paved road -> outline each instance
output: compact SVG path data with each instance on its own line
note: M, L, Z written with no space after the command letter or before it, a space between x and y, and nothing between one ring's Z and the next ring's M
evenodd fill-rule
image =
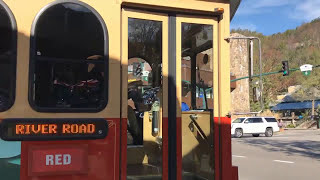
M232 138L232 143L233 165L239 166L239 180L320 180L320 130L289 130L275 135L273 137L269 138L263 136L256 138L249 135L240 139L236 138Z

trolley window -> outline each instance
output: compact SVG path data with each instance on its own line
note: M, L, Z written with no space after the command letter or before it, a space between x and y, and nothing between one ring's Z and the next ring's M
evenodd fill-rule
M15 95L16 67L16 30L14 18L9 16L8 12L5 7L0 4L0 112L8 110L12 106L14 102Z
M30 104L38 111L68 112L92 111L96 112L101 110L107 105L107 73L108 75L107 66L108 62L107 49L108 44L106 27L101 18L92 8L82 3L60 3L52 6L45 10L38 18L35 22L31 52L30 96L29 97Z
M181 44L182 49L181 66L182 90L182 111L197 110L209 110L213 109L213 26L209 25L186 23L182 23L181 36L182 39Z

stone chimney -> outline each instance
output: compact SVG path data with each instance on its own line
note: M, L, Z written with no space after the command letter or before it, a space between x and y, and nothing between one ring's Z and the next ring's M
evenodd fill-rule
M236 78L245 77L243 76L248 76L249 66L249 56L248 45L247 40L231 40L230 43L230 55L231 67L230 71L232 75L236 76ZM250 112L249 85L249 81L248 79L244 79L242 80L236 81L236 87L231 93L231 111L232 113L239 112ZM230 37L245 37L242 35L237 33L233 33Z

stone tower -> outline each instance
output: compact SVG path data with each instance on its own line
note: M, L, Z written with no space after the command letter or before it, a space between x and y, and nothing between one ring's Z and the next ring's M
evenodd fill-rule
M244 40L240 39L242 40L231 40L230 43L230 58L231 64L230 69L231 75L236 77L237 78L248 76L249 60L249 52L247 40ZM236 87L231 93L231 113L244 112L250 112L249 84L249 80L248 79L244 79L242 80L236 81ZM242 35L237 33L233 33L230 37L245 37Z

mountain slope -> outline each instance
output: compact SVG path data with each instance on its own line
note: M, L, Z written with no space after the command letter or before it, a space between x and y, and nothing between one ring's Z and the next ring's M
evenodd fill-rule
M268 36L265 36L261 33L238 29L231 32L236 32L246 36L252 36L259 37L262 42L262 50L263 72L279 71L282 67L281 61L288 60L290 69L299 67L304 64L320 65L320 19L316 19L309 23L306 23L295 29L280 33ZM300 71L290 72L290 75L284 77L280 74L265 76L264 79L264 89L265 101L268 103L276 100L276 95L284 94L289 86L294 85L301 85L306 88L313 87L320 89L320 68L315 68L312 72L310 76L304 76ZM258 74L258 48L257 43L255 43L254 58L255 64L255 74Z

